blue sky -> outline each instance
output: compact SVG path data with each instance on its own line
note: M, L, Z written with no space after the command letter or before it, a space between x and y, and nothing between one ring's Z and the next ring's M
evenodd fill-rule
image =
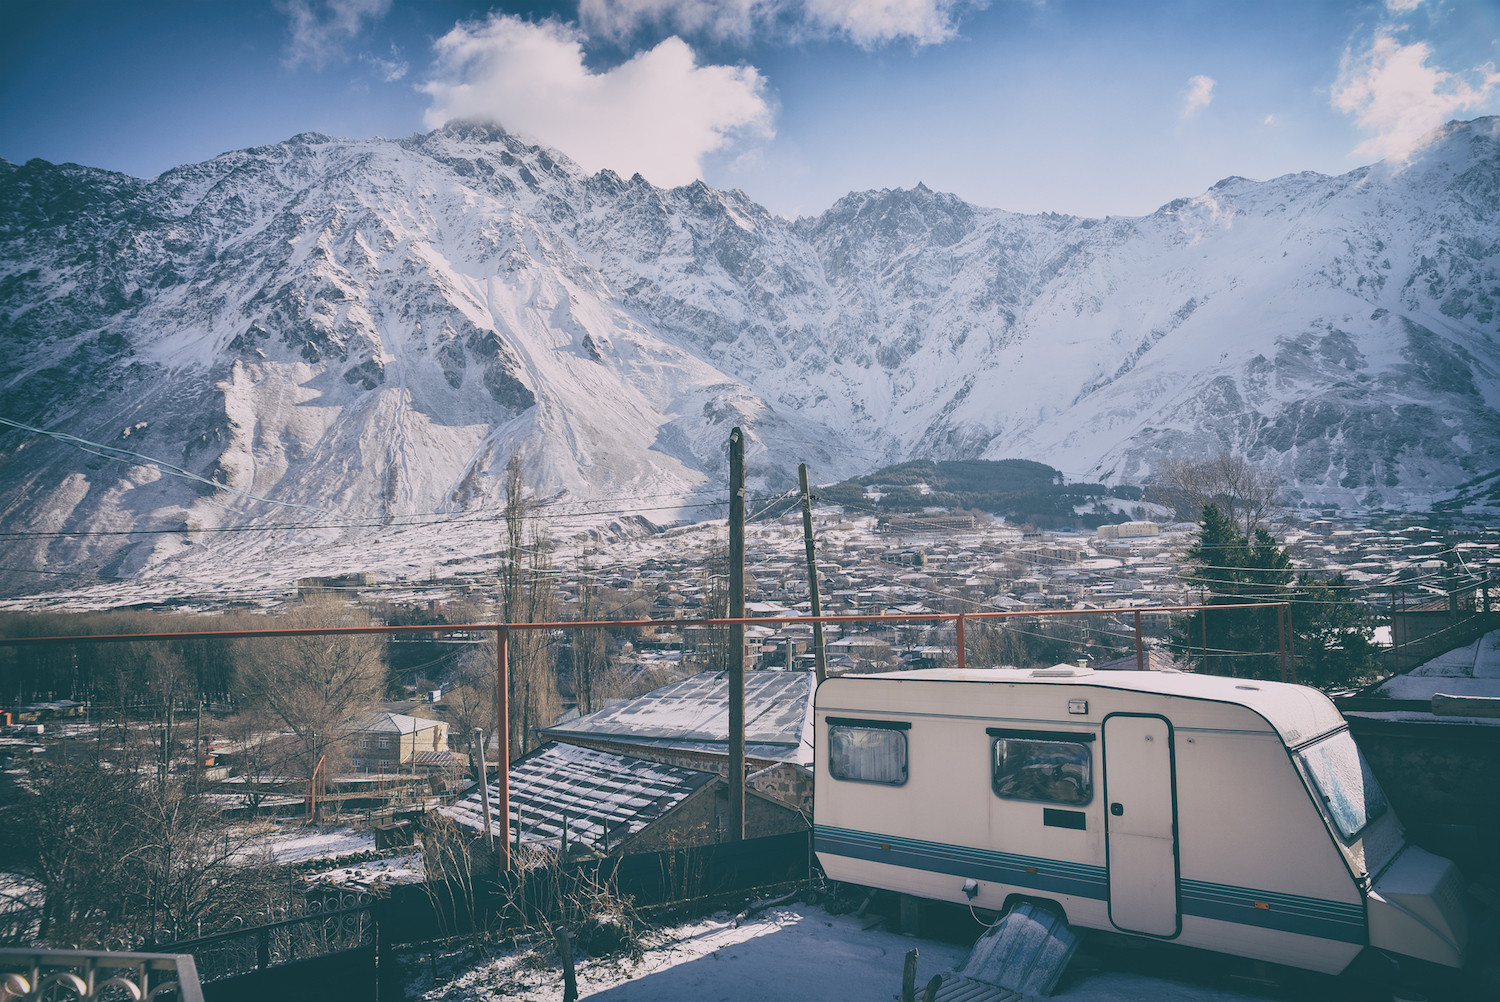
M783 215L819 212L849 190L926 184L983 205L1030 212L1137 215L1231 175L1264 178L1306 169L1334 173L1410 150L1424 133L1447 119L1500 113L1500 4L1492 0L1370 0L1366 2L1007 0L599 0L525 6L405 0L282 0L85 2L5 0L0 6L0 158L79 162L141 176L309 130L344 136L402 136L432 128L449 117L486 117L563 151L589 169L639 170L658 185L703 178L720 187L738 187Z

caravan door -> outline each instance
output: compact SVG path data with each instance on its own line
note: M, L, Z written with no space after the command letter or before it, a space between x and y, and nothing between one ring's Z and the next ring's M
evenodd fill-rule
M1158 715L1110 714L1103 723L1106 816L1106 843L1110 921L1123 931L1165 937L1175 937L1181 930L1178 888L1178 864L1173 742L1172 727L1167 719Z

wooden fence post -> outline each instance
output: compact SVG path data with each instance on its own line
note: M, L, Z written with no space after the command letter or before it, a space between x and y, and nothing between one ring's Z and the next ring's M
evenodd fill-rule
M901 996L902 1002L915 1002L915 988L918 954L918 950L914 947L905 954Z
M571 949L570 934L563 925L554 926L554 935L557 948L562 962L564 978L564 993L563 1002L577 1002L579 997L576 979L573 954Z

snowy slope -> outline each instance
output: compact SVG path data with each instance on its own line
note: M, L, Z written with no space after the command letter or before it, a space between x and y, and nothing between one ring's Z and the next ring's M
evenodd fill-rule
M506 461L518 455L539 495L564 499L560 529L588 524L587 511L645 508L658 523L701 510L661 508L723 481L727 430L746 426L755 489L784 490L802 459L825 481L916 456L1040 459L1077 476L1141 481L1161 456L1234 449L1281 470L1307 500L1370 505L1411 505L1500 467L1500 278L1500 118L1446 126L1408 163L1382 163L1335 178L1306 173L1258 183L1234 177L1140 219L1027 216L977 207L924 188L851 194L815 219L780 220L742 195L697 184L668 191L577 166L490 126L456 125L405 140L338 140L311 133L141 180L70 165L0 165L0 416L171 462L243 493L219 491L19 430L0 433L0 530L120 534L0 539L0 566L116 576L210 575L232 562L244 574L295 554L301 573L345 569L486 540ZM224 535L144 534L141 530L290 524L333 527ZM459 524L397 531L375 527L465 514ZM44 580L0 570L12 592Z

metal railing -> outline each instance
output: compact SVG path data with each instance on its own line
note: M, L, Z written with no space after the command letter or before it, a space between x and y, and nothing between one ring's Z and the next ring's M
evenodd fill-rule
M119 998L137 1002L174 999L184 1002L204 1002L194 957L189 954L171 954L37 949L0 949L0 1002L76 999L80 1002L108 1002Z
M375 924L372 899L366 898L351 906L339 900L330 900L326 909L316 901L309 901L303 914L234 931L172 944L172 948L190 952L195 958L202 981L206 983L259 971L279 965L375 945Z

